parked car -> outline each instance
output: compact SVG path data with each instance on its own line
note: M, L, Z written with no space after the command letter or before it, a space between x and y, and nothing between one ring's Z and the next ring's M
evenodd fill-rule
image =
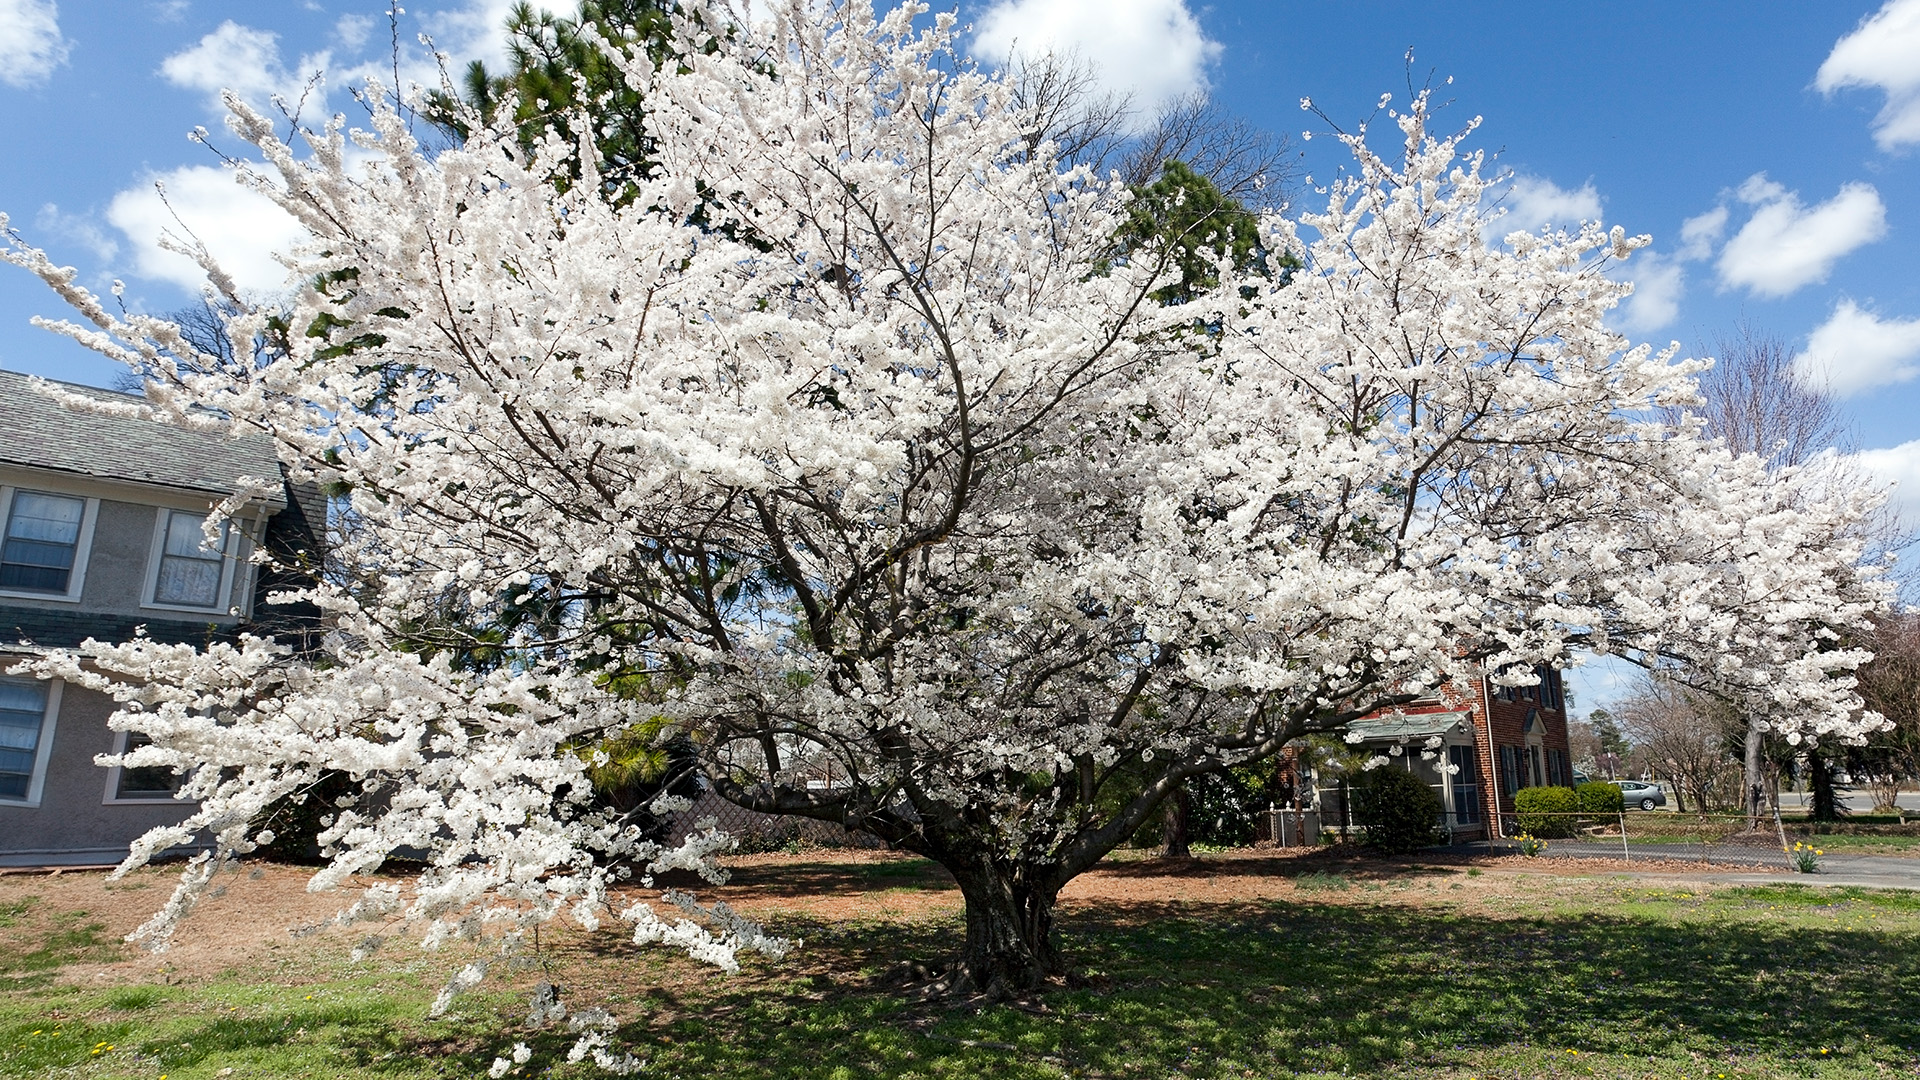
M1625 805L1649 811L1668 804L1663 788L1658 784L1632 780L1624 780L1611 781L1622 790Z

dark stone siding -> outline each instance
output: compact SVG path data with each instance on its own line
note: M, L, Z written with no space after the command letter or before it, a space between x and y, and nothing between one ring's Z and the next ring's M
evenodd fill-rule
M266 599L276 591L298 588L317 577L322 568L326 522L326 497L317 484L285 482L286 508L270 517L264 533L264 546L276 565L260 571L253 600L252 632L267 634L304 652L317 647L323 615L312 603L270 604Z
M144 626L150 639L164 643L203 645L236 639L240 625L231 621L153 619L102 613L15 606L0 603L0 648L9 643L51 648L77 648L88 638L109 642L127 641L134 637L136 628Z

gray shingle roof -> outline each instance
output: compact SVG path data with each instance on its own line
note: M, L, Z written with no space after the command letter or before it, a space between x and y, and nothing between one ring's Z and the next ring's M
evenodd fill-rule
M70 410L32 386L30 376L0 370L0 465L12 465L225 496L234 493L242 476L273 479L281 474L271 441L264 436L235 439L186 430L158 421L108 416ZM138 401L138 397L61 382L60 388L103 401ZM276 507L285 503L277 490L265 500Z

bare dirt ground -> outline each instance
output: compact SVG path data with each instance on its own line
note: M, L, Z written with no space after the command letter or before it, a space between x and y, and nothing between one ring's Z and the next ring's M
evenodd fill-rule
M62 978L103 984L213 975L316 952L343 953L353 935L335 930L296 939L290 930L323 922L355 901L358 889L308 893L309 868L262 863L228 877L219 892L204 899L163 954L110 945L145 922L165 903L176 881L175 871L164 866L142 870L114 883L100 870L0 874L0 910L30 899L9 927L0 919L0 946L43 938L53 924L94 929L102 944L92 961L68 965ZM1126 855L1113 858L1069 883L1061 897L1062 917L1084 914L1123 919L1308 898L1317 903L1437 903L1510 909L1515 902L1539 902L1543 883L1583 889L1622 870L1617 860L1443 856L1391 861L1333 849L1294 851L1261 850L1214 853L1184 861ZM730 857L731 881L719 888L692 880L676 883L696 891L703 901L722 900L756 919L795 917L819 921L918 921L958 916L963 900L951 878L935 864L886 852L823 850ZM1707 882L1741 868L1684 864L1670 868L1634 867L1673 882ZM632 899L651 899L657 892L633 889Z

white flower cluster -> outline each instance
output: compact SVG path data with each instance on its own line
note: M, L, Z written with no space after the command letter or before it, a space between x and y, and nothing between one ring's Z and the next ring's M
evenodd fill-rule
M126 866L204 829L219 843L147 932L162 936L225 861L256 844L264 811L338 773L357 787L323 831L325 889L410 851L428 859L405 911L439 940L605 906L620 865L706 870L727 840L709 827L667 852L591 800L587 770L603 742L664 720L722 794L757 809L827 818L1044 897L1129 835L1186 776L1256 758L1465 672L1565 662L1578 646L1675 667L1795 738L1855 738L1878 723L1852 694L1846 634L1886 599L1855 538L1876 497L1733 454L1655 408L1691 401L1698 364L1624 340L1602 321L1627 292L1607 271L1645 242L1614 228L1490 237L1481 157L1429 132L1426 98L1392 115L1402 139L1391 159L1349 135L1355 166L1318 213L1266 219L1252 266L1219 261L1220 287L1174 306L1151 300L1178 272L1167 249L1114 247L1131 202L1124 186L1059 163L1006 83L955 58L953 16L789 0L759 27L716 34L723 10L690 4L674 62L618 58L648 106L651 171L607 199L590 151L479 126L463 146L430 156L392 110L352 133L338 121L293 148L237 100L233 122L274 173L240 175L304 224L290 307L235 320L236 364L200 354L166 321L118 314L33 248L0 250L53 285L90 324L62 329L147 376L147 410L181 425L270 434L290 471L343 489L330 573L297 596L323 608L330 629L321 655L297 655L258 638L200 649L135 641L35 665L120 698L115 726L151 737L126 762L190 770L191 818L141 841ZM728 910L672 897L685 919L627 907L636 941L665 941L729 969L739 948L784 949Z

